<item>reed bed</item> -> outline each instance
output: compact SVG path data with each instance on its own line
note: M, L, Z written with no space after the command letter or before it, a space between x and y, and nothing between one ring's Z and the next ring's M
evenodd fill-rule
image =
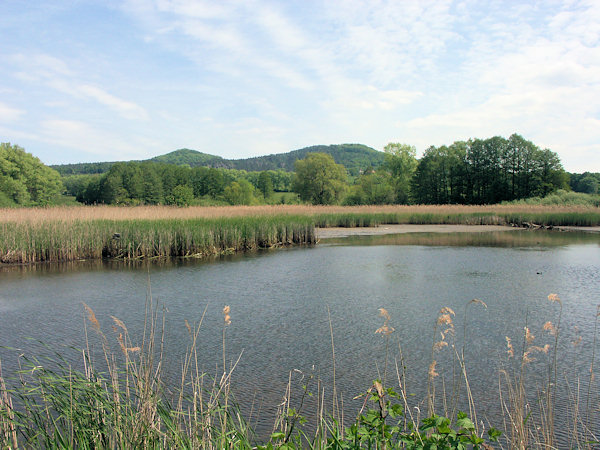
M229 206L202 207L198 206L182 208L167 206L142 206L128 207L100 205L98 206L88 206L36 208L8 208L0 209L0 223L7 222L27 223L39 221L44 222L57 220L66 221L115 220L142 220L214 218L230 217L299 215L308 216L335 214L357 214L361 215L386 214L390 217L418 217L430 214L434 217L465 215L494 215L501 216L509 214L593 214L599 219L600 209L595 207L578 206L544 205L394 205L372 206L327 206L293 205Z
M288 245L311 244L315 242L314 225L308 217L298 216L270 216L266 217L228 217L217 219L198 218L194 219L120 220L61 220L26 222L0 222L0 263L32 263L48 261L63 261L105 258L128 259L184 257L198 257Z
M81 259L110 258L131 259L165 257L202 257L222 253L244 251L283 245L310 244L315 242L315 227L363 227L387 224L453 224L476 225L515 225L534 224L544 226L600 226L600 209L591 207L522 205L466 206L457 205L443 206L363 206L355 207L287 205L272 206L199 207L179 208L159 206L125 207L96 206L17 209L0 209L0 263L31 263L47 261L71 261Z

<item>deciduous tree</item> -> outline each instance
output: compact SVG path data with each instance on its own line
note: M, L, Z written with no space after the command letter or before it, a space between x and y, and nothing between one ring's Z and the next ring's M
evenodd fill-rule
M333 204L339 202L347 186L347 181L346 169L341 165L335 163L334 159L330 155L322 153L310 153L304 159L296 161L295 166L296 171L293 183L293 190L298 193L301 199L316 204Z

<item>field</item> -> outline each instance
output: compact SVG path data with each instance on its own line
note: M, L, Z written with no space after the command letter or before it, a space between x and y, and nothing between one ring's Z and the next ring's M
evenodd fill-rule
M46 261L69 261L81 259L113 258L130 259L165 257L198 257L286 245L315 244L315 227L359 227L386 224L429 224L512 225L535 224L546 226L600 226L600 210L594 207L514 205L474 206L376 206L342 207L336 206L268 205L263 206L197 207L180 208L160 206L122 207L107 206L0 209L0 263L32 263Z

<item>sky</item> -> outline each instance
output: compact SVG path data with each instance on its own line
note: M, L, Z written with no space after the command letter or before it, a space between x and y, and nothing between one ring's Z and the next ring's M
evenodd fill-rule
M144 159L185 147L234 159L284 152L319 144L361 143L380 150L390 141L415 145L419 156L428 146L450 145L453 141L517 134L558 154L567 172L600 171L600 0L579 1L323 0L208 0L77 0L45 1L1 0L0 5L0 140L21 146L47 164Z

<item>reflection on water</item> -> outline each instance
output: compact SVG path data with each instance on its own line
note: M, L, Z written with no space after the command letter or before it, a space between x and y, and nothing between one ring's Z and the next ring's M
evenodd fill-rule
M227 328L227 360L233 361L243 354L234 376L235 387L247 414L253 407L261 433L270 431L276 405L281 401L291 370L317 374L329 389L332 385L332 353L328 315L329 308L335 343L336 387L343 395L347 418L353 418L363 403L352 398L367 389L385 366L383 337L374 331L383 324L377 310L383 306L391 313L391 356L397 357L400 344L407 369L407 386L416 405L424 397L437 311L447 305L455 311L456 347L464 350L470 380L481 419L501 427L497 384L499 368L519 368L506 354L506 336L512 337L517 353L521 350L523 327L527 324L536 336L535 345L553 344L553 338L541 330L545 321L558 321L558 306L547 301L548 293L558 293L563 301L559 350L559 377L578 383L586 393L593 344L594 322L600 289L599 235L546 232L513 232L503 233L463 233L364 237L326 241L333 244L224 257L208 261L181 260L126 263L102 261L4 268L0 274L0 345L18 348L30 354L48 351L27 337L40 340L58 349L83 346L84 302L94 310L107 336L116 344L111 315L125 321L132 336L142 336L147 293L150 285L153 299L166 308L165 375L176 382L189 340L184 320L197 324L206 310L199 337L199 362L209 374L218 375L222 352L222 307L230 304L232 324ZM452 351L448 348L435 354L440 379L450 384L452 375ZM17 352L0 348L4 374L15 370ZM549 357L541 353L528 368L530 375L546 374ZM568 395L561 390L557 408L567 409ZM92 349L99 358L102 346L90 336ZM475 297L486 302L488 308L466 304ZM298 388L301 384L299 372L292 372ZM594 401L598 401L597 385L593 388ZM570 344L582 336L579 346Z
M506 231L472 233L468 232L437 233L410 233L383 235L365 235L322 239L320 243L330 245L415 245L432 246L479 246L502 247L551 247L581 244L595 244L600 246L600 235L595 233L577 232L543 231L545 230L529 231L506 230Z

